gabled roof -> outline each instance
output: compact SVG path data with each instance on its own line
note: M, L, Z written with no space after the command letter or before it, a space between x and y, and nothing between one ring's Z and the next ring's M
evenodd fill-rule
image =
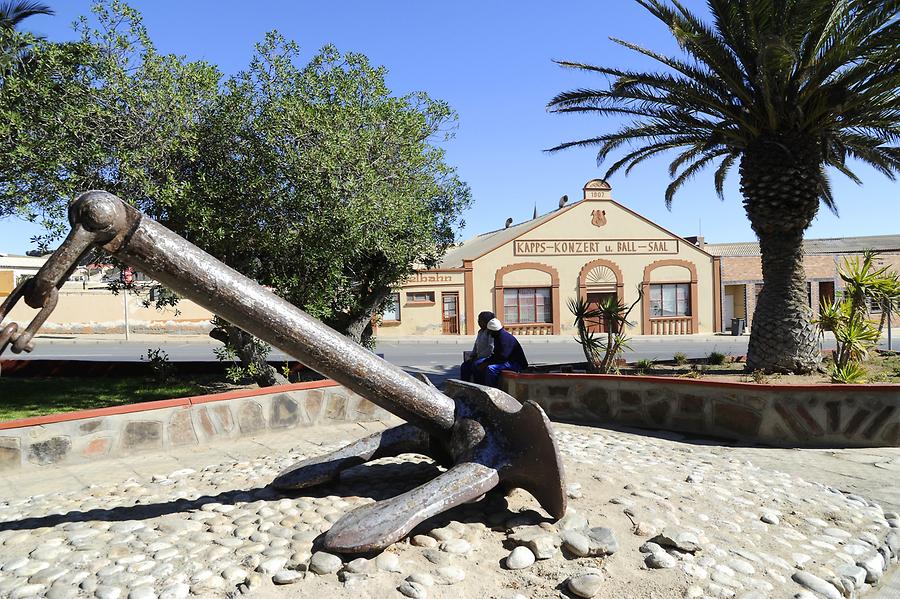
M447 251L437 269L462 268L464 260L475 260L554 218L586 202L602 201L611 203L627 213L651 225L667 235L683 241L703 254L712 255L702 247L696 245L688 241L611 198L600 200L584 199L573 202L539 217L506 228L493 231L476 236ZM609 185L600 180L595 180L588 183L589 186L596 181L607 187L602 188L597 185L596 189L608 189Z
M876 236L868 236L833 238L806 239L803 243L803 252L808 255L825 254L845 254L860 253L866 250L889 251L900 251L900 235L880 235ZM734 243L706 244L703 248L712 255L725 257L757 256L761 254L758 242L738 242Z
M462 268L464 260L473 260L495 249L572 208L581 202L577 201L539 217L505 228L492 231L475 236L448 250L437 268Z

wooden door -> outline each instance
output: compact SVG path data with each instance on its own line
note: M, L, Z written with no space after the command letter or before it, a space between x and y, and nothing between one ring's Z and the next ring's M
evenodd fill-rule
M614 292L587 292L587 301L589 309L595 309L599 306L601 301L608 301L608 299L616 300L618 295ZM595 333L606 333L609 329L609 324L606 319L601 318L591 320L588 324L588 330ZM615 327L612 331L615 332Z
M459 335L459 318L458 309L459 297L457 292L444 292L442 295L442 334L455 335Z

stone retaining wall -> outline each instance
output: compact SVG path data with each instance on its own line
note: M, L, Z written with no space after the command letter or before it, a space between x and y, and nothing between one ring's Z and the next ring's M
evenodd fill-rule
M0 470L84 462L131 455L146 451L159 451L179 447L203 444L210 441L248 436L265 432L347 421L371 421L392 417L388 412L332 381L318 381L282 386L144 403L0 422Z
M900 385L783 385L744 383L729 383L646 376L570 374L538 374L503 372L502 388L521 401L531 399L540 404L552 419L584 424L617 424L675 431L790 447L853 447L900 446Z

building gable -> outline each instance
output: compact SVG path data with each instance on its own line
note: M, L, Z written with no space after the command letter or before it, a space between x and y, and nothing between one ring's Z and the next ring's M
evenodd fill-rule
M556 256L589 256L598 257L632 255L649 255L664 258L687 254L710 259L711 255L691 243L611 199L609 189L590 188L591 182L585 188L586 199L559 210L557 214L537 225L483 253L479 258L505 247L511 246L513 256L524 258L550 258Z

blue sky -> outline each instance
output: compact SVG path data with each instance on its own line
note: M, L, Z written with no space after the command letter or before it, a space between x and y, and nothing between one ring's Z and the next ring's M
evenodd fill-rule
M472 188L474 200L462 238L501 227L508 216L518 222L530 218L535 205L541 214L556 207L561 194L578 200L585 181L603 175L592 150L582 149L547 155L543 150L561 142L603 132L617 125L611 118L547 114L545 104L558 92L576 87L603 86L601 78L560 68L551 62L554 58L636 68L653 68L652 62L610 42L611 35L664 52L678 52L666 29L631 0L573 1L562 5L543 2L354 2L339 3L276 1L237 2L222 0L136 0L130 3L141 11L158 49L216 63L228 74L246 67L253 44L272 28L299 42L306 59L327 42L344 51L360 51L388 69L388 83L396 94L422 90L449 103L460 114L456 138L446 144L447 158ZM713 192L711 171L685 184L669 212L662 198L669 180L665 158L644 164L626 177L619 173L610 180L615 199L682 236L702 233L710 242L743 241L754 239L741 204L736 171L730 176L724 203ZM832 178L841 215L840 219L823 208L807 236L820 237L897 233L897 185L868 168L857 168L865 184L860 188L836 173ZM89 0L46 0L57 10L56 17L33 17L25 27L55 40L74 38L70 25L77 15L89 13ZM0 220L0 252L24 253L38 228L19 219ZM705 13L703 0L686 0L686 5Z

